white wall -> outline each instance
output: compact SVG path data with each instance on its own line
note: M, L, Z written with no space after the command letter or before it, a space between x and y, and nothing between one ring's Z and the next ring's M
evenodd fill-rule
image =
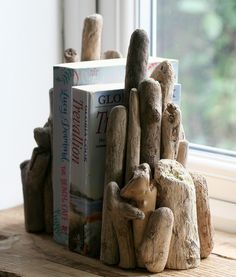
M48 89L53 86L52 71L52 66L57 63L61 62L62 28L61 19L61 0L42 0L38 1L22 0L9 0L7 1L1 1L0 16L0 53L1 57L0 74L0 123L1 128L0 135L0 170L1 174L0 185L0 209L9 207L17 204L22 203L22 190L19 165L23 160L30 158L33 149L36 145L33 138L33 129L43 125L47 119L49 111Z

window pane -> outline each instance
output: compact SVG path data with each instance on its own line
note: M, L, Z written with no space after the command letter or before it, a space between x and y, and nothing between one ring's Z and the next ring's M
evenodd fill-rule
M236 150L236 0L157 0L157 55L160 56L179 59L179 82L182 83L182 108L184 124L186 135L190 142L223 148L231 150Z

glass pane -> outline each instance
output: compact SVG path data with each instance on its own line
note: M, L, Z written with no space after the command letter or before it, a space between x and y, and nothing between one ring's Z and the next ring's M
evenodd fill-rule
M187 138L190 142L233 150L236 150L236 0L157 0L157 55L160 56L179 59L179 82L182 83L182 108L184 125Z

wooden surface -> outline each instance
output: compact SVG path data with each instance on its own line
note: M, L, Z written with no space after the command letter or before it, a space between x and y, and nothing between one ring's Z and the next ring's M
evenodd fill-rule
M0 212L0 276L28 276L32 277L37 276L55 276L59 277L74 276L128 276L156 276L160 277L177 276L183 276L190 277L194 276L205 277L236 277L236 234L227 234L220 232L216 232L215 237L215 246L212 255L206 259L202 261L200 267L195 269L178 271L168 270L158 274L151 274L143 270L127 271L114 267L105 266L100 261L81 256L75 253L69 251L64 247L57 244L47 235L38 235L26 233L24 227L23 207L18 207ZM5 274L2 272L10 272L15 274ZM9 239L2 239L7 236Z

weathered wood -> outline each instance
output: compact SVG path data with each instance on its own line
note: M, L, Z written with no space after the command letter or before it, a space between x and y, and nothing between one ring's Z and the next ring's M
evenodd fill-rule
M21 174L23 190L24 201L25 219L25 227L28 232L39 232L44 231L45 227L44 208L44 182L50 160L50 154L46 151L42 150L39 148L35 148L33 151L32 156L30 161L23 162L20 166L21 170Z
M34 138L39 147L41 147L41 148L49 151L50 153L51 151L51 137L50 139L51 133L51 127L39 127L34 129Z
M213 238L214 233L209 203L208 190L206 178L198 173L194 172L190 173L194 183L196 192L197 217L198 223L198 229L200 244L201 258L205 258L209 256L210 255L214 245Z
M159 161L159 162L155 169L155 179L160 186L159 205L161 207L167 207L171 209L174 215L174 221L173 232L170 246L168 259L166 267L172 269L186 269L199 266L200 262L200 250L197 221L196 200L195 188L191 177L187 170L179 163L174 160L164 159Z
M79 56L76 50L72 48L69 48L65 50L64 53L64 58L66 63L78 62L79 60Z
M120 188L123 184L124 174L124 167L126 144L127 115L126 107L122 106L116 106L110 112L107 126L106 141L107 139L106 152L106 157L104 190L104 194L106 194L106 188L107 184L113 181L117 183ZM101 251L100 258L104 263L111 264L117 264L119 261L119 250L114 228L112 223L112 219L110 214L104 205L106 204L103 201L103 207L101 239Z
M178 151L179 135L180 131L181 119L181 112L178 106L177 106L173 104L167 104L167 106L165 110L162 115L161 139L162 149L162 156L161 154L162 159L176 159Z
M169 250L171 239L174 220L173 212L169 208L163 207L154 211L150 216L143 238L141 245L139 249L140 256L148 271L156 273L163 271L165 267L168 258Z
M126 64L125 85L125 102L128 108L129 100L129 95L132 88L138 88L138 87L140 83L146 76L147 72L147 68L149 53L148 46L149 48L149 40L147 34L144 30L138 29L136 29L131 35Z
M162 62L155 68L150 77L159 82L161 86L162 96L162 110L164 111L168 103L172 103L173 94L173 90L175 81L175 75L174 70L170 62L166 60Z
M120 190L116 182L110 182L107 186L105 190L104 199L104 207L107 211L111 218L114 229L119 247L119 267L130 269L131 268L135 268L136 266L134 247L132 227L130 219L144 219L144 213L137 208L132 206L123 200L120 196ZM115 249L110 249L111 255L114 255L112 250L118 251ZM110 239L109 237L106 239Z
M152 211L154 211L156 206L156 201L157 191L154 180L151 180L151 170L148 164L145 163L138 166L134 173L132 179L128 183L121 191L121 196L126 199L132 200L135 204L135 206L141 210L145 214L145 218L142 220L138 219L133 220L133 232L135 252L137 261L137 266L144 267L144 263L140 257L139 248L142 241L147 224Z
M128 118L129 118L128 122L127 141L126 163L125 182L126 183L129 181L133 174L134 168L140 164L140 151L141 131L140 122L139 101L139 97L137 89L133 88L130 93L129 106L129 114Z
M140 163L148 163L153 170L160 158L161 136L161 128L162 106L162 100L161 87L159 83L151 78L147 78L140 83L138 90L139 93L140 107L141 136L140 157Z
M113 59L122 58L122 54L118 51L116 50L109 50L105 52L102 54L102 59Z
M101 38L103 23L103 19L101 15L97 14L93 14L85 18L84 22L82 38L81 60L81 61L98 60L100 59L101 53Z
M189 142L186 140L179 140L178 148L178 152L176 160L180 163L185 167L186 167L188 156Z

